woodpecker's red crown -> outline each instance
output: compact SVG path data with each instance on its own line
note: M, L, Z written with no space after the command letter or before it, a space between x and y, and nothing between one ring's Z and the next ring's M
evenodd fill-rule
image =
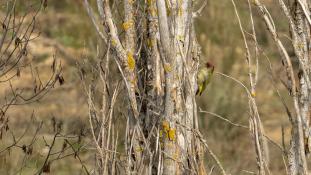
M206 62L205 66L208 68L212 68L212 71L214 71L214 65L212 63L208 62Z

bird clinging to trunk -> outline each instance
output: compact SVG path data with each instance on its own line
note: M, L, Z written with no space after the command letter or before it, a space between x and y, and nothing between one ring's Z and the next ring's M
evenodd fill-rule
M197 86L198 88L196 92L196 95L202 95L202 94L206 87L209 83L212 77L214 70L214 65L212 63L208 62L207 62L200 68L199 68L197 76Z

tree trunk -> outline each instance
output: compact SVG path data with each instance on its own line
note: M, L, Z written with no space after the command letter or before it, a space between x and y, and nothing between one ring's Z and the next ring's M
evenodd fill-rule
M125 83L129 102L128 128L126 136L127 166L127 174L135 173L142 174L186 174L193 173L206 174L203 164L203 155L204 151L199 140L193 132L198 132L197 110L195 98L196 84L196 76L199 62L200 48L197 42L193 24L192 1L184 0L148 0L144 2L132 0L123 0L124 6L124 19L122 26L125 36L123 41L117 31L116 23L111 10L111 5L108 0L97 0L97 4L101 22L97 22L92 9L85 0L85 5L99 35L111 49L113 56ZM104 23L103 29L97 23Z

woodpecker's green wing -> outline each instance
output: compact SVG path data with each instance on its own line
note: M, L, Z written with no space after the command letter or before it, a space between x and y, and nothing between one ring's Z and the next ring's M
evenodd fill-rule
M197 95L202 95L203 91L205 90L211 79L214 69L214 67L203 67L199 69L197 76L197 84L198 88L196 94Z

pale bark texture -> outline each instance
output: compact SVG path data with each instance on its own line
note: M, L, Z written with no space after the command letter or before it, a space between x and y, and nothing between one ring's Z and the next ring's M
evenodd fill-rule
M291 131L291 136L290 147L286 156L288 157L288 167L289 171L288 174L293 175L305 175L309 174L308 170L306 157L309 153L310 137L310 106L311 100L310 96L311 92L310 71L310 26L311 22L310 17L310 1L306 0L300 0L288 1L287 5L283 0L279 0L279 4L283 11L286 17L290 27L291 41L295 56L293 57L299 62L299 69L296 76L293 66L292 59L289 55L288 50L278 36L276 27L268 11L263 3L259 0L255 0L255 4L260 12L269 31L279 50L282 60L285 72L287 73L287 79L286 86L293 100L295 112L292 114L289 113L289 118L292 126Z
M169 175L178 174L206 174L203 157L205 151L202 143L203 139L198 129L197 109L195 100L196 84L196 76L198 68L200 55L200 47L196 39L195 29L193 23L193 6L192 1L184 0L149 0L145 1L127 0L117 2L105 0L96 0L99 17L99 21L89 2L85 0L86 9L99 35L105 43L105 50L107 50L107 57L113 58L123 78L123 83L126 87L128 104L128 113L126 135L126 163L124 173L129 174L165 174ZM110 141L103 145L97 144L101 164L108 166L107 157L114 157L105 151L109 148L115 148L114 143ZM121 28L117 27L117 21L112 12L115 3L123 3L123 16ZM93 136L95 140L105 139L110 140L112 136L103 133L110 132L103 126L98 135L94 132ZM105 93L104 98L106 108L110 105L112 96ZM103 108L105 118L110 121L107 109ZM109 174L107 168L102 167L102 174ZM105 73L101 74L103 81L110 81L105 78ZM110 72L106 68L103 72Z

